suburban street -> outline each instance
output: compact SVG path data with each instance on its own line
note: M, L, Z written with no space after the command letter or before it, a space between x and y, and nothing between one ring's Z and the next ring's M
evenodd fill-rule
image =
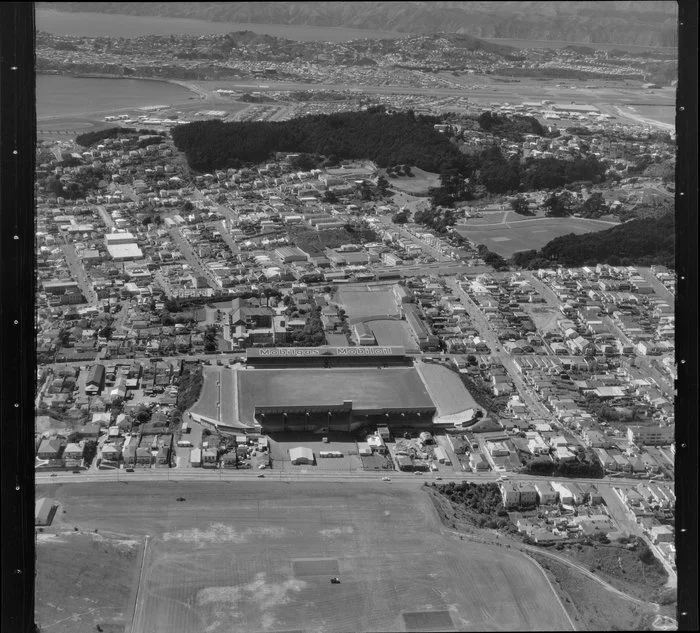
M98 304L97 294L93 289L81 260L75 248L72 243L68 242L66 235L62 234L64 244L60 245L71 274L71 277L76 280L81 291L87 300L89 304L94 305Z
M491 356L498 359L506 369L523 401L536 417L540 417L545 420L552 420L552 414L531 391L525 384L516 368L512 358L508 353L502 350L500 342L481 311L464 290L456 279L451 278L446 281L454 292L462 299L462 303L467 310L470 318L483 339L491 350Z

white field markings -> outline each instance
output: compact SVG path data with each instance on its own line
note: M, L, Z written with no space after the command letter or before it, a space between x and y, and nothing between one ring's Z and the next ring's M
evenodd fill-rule
M144 548L138 582L137 584L133 618L132 621L131 633L138 633L141 629L137 627L137 617L140 622L142 615L139 609L139 605L141 605L141 612L143 609L143 601L140 601L143 584L143 577L146 558L148 546L148 542L150 537L146 534L144 541Z

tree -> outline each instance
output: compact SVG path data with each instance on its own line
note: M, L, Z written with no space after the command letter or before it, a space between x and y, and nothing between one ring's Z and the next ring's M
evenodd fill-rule
M332 190L328 190L324 192L323 197L323 201L327 203L337 203L338 201L338 197L336 193Z
M217 345L216 341L206 339L204 344L204 348L206 352L213 352L217 350Z
M372 200L372 193L371 189L367 183L363 182L360 186L359 190L360 198L365 201L369 201Z
M543 205L546 210L546 215L549 217L566 217L571 215L571 196L567 191L559 193L553 192L544 201Z
M382 175L380 175L377 180L377 189L381 195L385 195L387 192L389 187L389 183L386 177Z
M529 208L529 201L522 196L517 196L515 199L511 200L510 205L513 211L521 215L533 215Z
M595 192L584 201L581 211L585 218L596 218L600 217L608 212L608 205L601 192Z
M392 217L392 222L395 224L402 224L407 223L409 218L407 210L403 210L394 214Z

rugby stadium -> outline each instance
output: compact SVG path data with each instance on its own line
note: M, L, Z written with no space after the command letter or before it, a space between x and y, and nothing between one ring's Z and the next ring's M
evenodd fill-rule
M247 369L238 372L238 412L241 420L251 420L267 434L288 431L337 431L352 432L363 428L381 425L396 429L425 428L431 427L436 408L420 375L413 366L412 359L399 347L367 347L338 348L254 348L247 351Z

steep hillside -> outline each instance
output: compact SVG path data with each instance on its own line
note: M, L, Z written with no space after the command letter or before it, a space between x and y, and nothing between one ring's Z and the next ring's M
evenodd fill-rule
M612 265L647 265L660 264L675 269L675 224L673 212L661 217L633 220L607 230L577 235L572 234L555 238L538 251L533 250L516 253L511 260L515 265L530 269L551 267L556 265L577 266L605 263Z

